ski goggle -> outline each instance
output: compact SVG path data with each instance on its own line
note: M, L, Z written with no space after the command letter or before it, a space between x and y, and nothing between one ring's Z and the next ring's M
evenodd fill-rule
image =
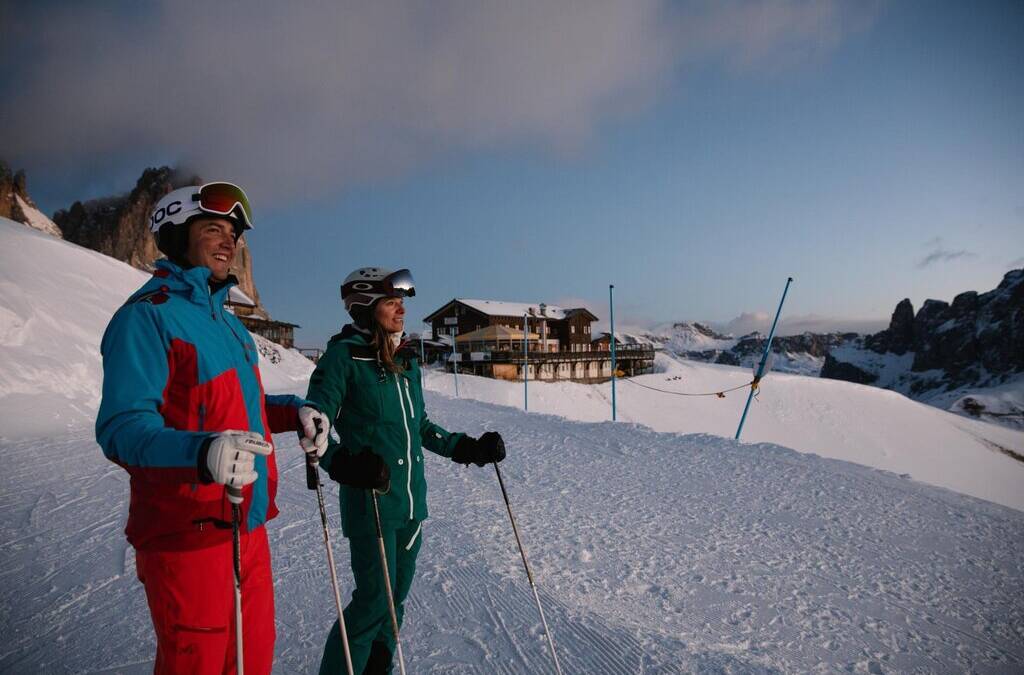
M215 215L227 216L233 215L236 209L241 213L245 229L251 229L253 221L251 209L247 196L241 188L233 184L225 182L207 183L200 187L198 193L193 196L193 200L198 202L198 206L203 212Z
M205 214L230 218L235 224L236 238L245 230L252 229L253 225L251 207L243 190L234 184L223 182L213 182L198 187L192 186L177 189L164 196L156 205L150 217L150 230L157 233L164 225L184 225L189 219Z
M415 285L413 277L408 269L402 269L396 271L388 276L381 280L382 290L388 297L411 297L415 296Z

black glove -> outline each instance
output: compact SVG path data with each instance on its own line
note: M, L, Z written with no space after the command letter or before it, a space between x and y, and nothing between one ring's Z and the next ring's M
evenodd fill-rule
M360 489L374 489L380 491L386 491L390 481L390 470L388 466L380 456L373 453L368 446L359 453L354 455L338 453L332 458L328 472L331 479L341 484Z
M465 464L474 463L482 467L491 462L497 463L503 460L506 455L504 441L498 432L486 432L479 439L475 439L470 436L466 435L459 439L453 451L452 460L459 463Z

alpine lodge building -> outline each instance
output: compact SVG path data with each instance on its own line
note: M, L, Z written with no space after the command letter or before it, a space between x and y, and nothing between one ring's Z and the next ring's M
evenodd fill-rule
M585 308L565 309L543 303L532 304L456 298L422 319L432 327L432 338L453 344L452 353L446 360L448 371L456 368L463 373L514 381L523 380L525 366L528 379L545 381L568 380L586 383L598 383L610 380L612 373L610 345L592 342L591 324L599 319ZM616 342L617 377L623 377L653 372L654 348L648 345L621 345Z

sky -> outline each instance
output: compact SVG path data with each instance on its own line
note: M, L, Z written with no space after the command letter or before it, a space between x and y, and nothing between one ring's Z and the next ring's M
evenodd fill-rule
M696 319L740 332L769 325L788 277L794 277L783 312L782 330L880 330L901 298L950 300L964 290L992 290L1009 269L1024 267L1024 10L1022 2L667 2L636 0L625 2L382 2L362 3L0 2L0 159L27 173L29 192L47 214L81 200L128 192L145 167L169 164L246 187L255 211L256 228L248 235L260 297L275 318L301 324L297 344L318 347L346 321L338 292L341 279L358 266L408 267L417 279L417 296L408 301L408 328L455 296L588 307L607 325L609 284L614 284L616 327L650 327Z

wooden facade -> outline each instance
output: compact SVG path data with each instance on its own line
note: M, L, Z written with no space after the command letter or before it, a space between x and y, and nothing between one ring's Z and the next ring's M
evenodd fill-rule
M272 320L269 315L235 285L230 289L225 304L250 332L261 336L286 348L294 348L294 330L299 325L286 322Z
M300 326L291 323L265 319L252 315L235 314L248 330L282 346L289 349L294 347L294 329Z

